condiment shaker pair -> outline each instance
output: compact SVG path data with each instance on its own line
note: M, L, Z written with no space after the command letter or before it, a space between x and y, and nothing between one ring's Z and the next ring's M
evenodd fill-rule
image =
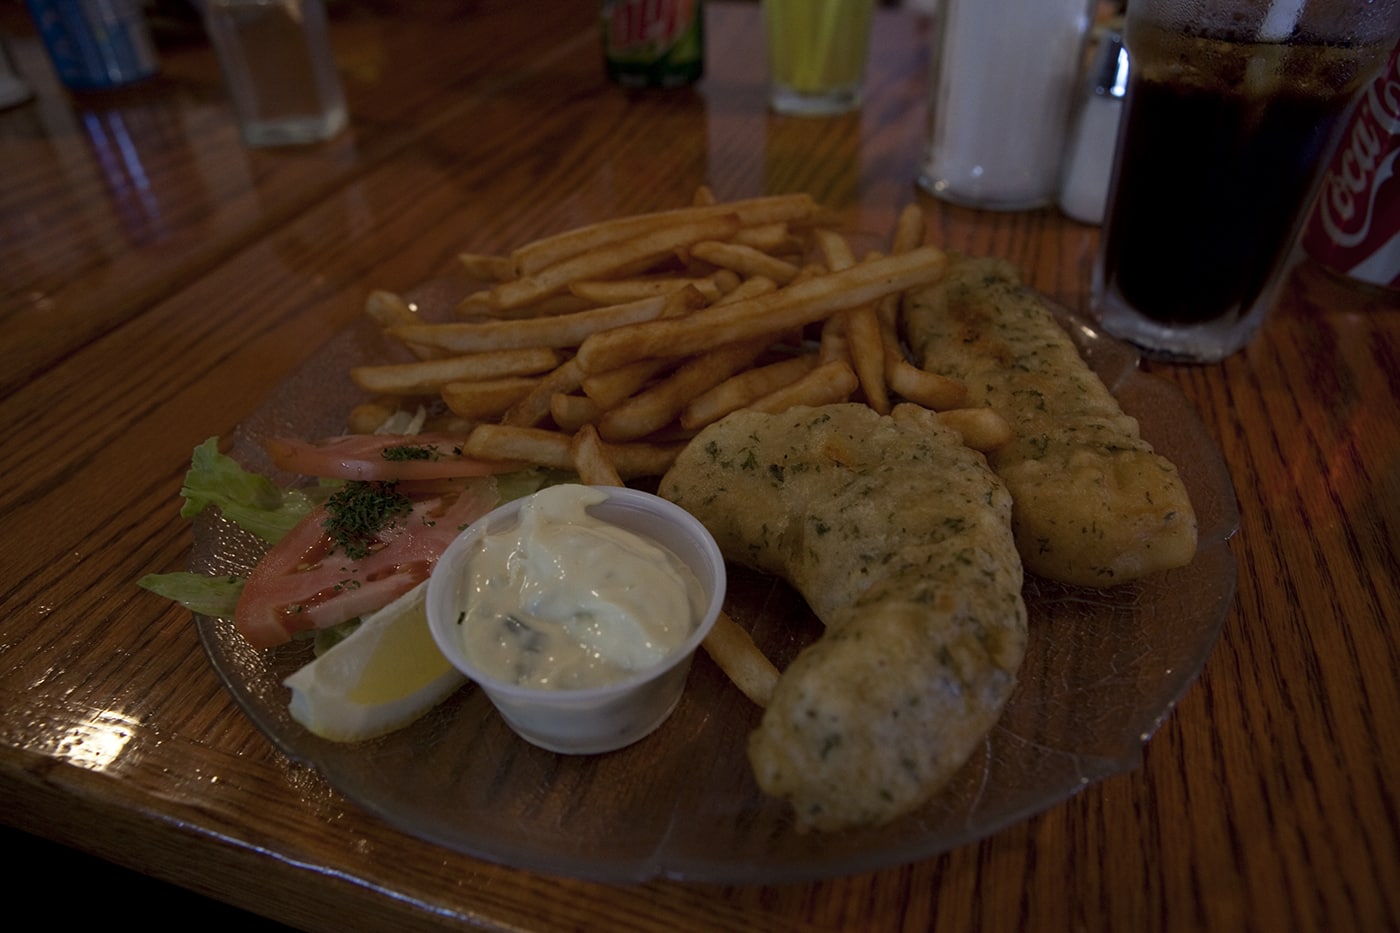
M935 196L955 204L991 210L1027 210L1058 203L1070 217L1094 224L1102 218L1127 73L1127 59L1119 32L1105 29L1086 84L1082 82L1082 65L1096 3L1091 0L1044 0L1028 5L1012 0L942 0L935 11L929 134L918 183Z

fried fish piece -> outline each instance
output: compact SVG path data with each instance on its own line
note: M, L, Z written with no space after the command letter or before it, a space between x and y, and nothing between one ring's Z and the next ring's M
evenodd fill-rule
M980 454L967 448L927 410L905 403L885 417L861 404L793 408L781 414L738 412L700 432L661 481L659 492L695 515L711 530L727 559L785 578L800 592L827 630L784 670L758 728L749 738L749 759L759 786L768 794L790 800L799 829L831 830L883 824L922 805L943 787L995 724L1014 686L1027 638L1021 567L1010 528L1011 497Z
M998 259L961 258L951 264L941 284L910 291L904 300L904 319L909 343L925 369L963 381L968 386L968 406L991 406L1014 427L1016 439L988 457L992 467L1005 482L1014 500L1013 525L1025 568L1040 576L1073 584L1100 587L1120 584L1155 572L1188 564L1196 551L1197 525L1194 510L1176 467L1141 438L1137 421L1123 412L1109 390L1086 363L1039 295L1022 284L1013 265Z

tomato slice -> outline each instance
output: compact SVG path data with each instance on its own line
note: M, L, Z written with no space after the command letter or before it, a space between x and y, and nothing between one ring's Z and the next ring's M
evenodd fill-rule
M518 462L476 460L461 456L462 437L437 432L411 435L343 435L310 442L291 438L270 438L264 443L275 466L285 471L313 477L368 481L423 480L474 477L518 470L523 466Z
M249 574L234 614L235 627L254 648L263 649L287 642L296 632L330 627L379 609L427 578L441 553L465 526L485 514L499 502L494 480L474 479L459 494L434 496L414 502L410 513L399 518L381 532L367 556L354 561L338 550L324 527L328 514L324 507L316 508L269 550Z

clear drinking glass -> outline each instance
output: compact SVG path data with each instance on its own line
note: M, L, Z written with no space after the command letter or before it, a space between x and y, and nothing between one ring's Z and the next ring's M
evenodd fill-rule
M246 145L269 146L317 142L337 135L347 122L346 109L328 35L325 13L321 0L205 0L205 26L217 53Z
M1338 135L1357 93L1375 76L1400 31L1400 0L1223 0L1206 6L1191 0L1131 0L1124 31L1131 66L1105 221L1094 276L1095 302L1104 329L1153 356L1187 362L1216 362L1243 348L1266 317L1287 270L1294 243Z
M837 114L856 109L861 105L874 0L764 0L770 75L770 106L778 113L819 116Z

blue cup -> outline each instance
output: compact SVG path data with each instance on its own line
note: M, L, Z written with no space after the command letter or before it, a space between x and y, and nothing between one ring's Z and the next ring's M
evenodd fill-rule
M96 90L118 87L150 77L158 71L158 61L148 26L137 0L25 0L59 78L68 87L75 90Z

